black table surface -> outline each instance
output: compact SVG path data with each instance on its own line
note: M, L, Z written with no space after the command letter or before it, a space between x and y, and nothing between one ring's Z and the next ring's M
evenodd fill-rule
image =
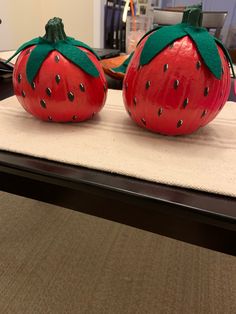
M90 169L60 163L5 151L0 151L0 190L54 204L88 214L114 221L200 246L236 256L236 199L224 196L164 185ZM0 100L12 95L12 82L8 81L0 81Z

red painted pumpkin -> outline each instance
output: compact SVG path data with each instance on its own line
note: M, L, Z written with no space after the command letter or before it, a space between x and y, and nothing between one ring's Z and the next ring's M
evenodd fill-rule
M189 134L204 126L214 119L224 105L228 98L230 90L230 81L231 83L228 55L222 44L211 36L206 30L198 26L194 27L193 22L196 23L196 10L199 12L199 9L191 9L185 15L183 23L174 26L164 27L149 34L139 43L130 62L124 81L123 90L123 96L126 109L130 116L137 124L154 132L169 135ZM198 23L199 22L201 11L197 18ZM195 16L192 16L194 11Z
M90 47L65 35L62 21L58 18L54 18L47 23L46 28L46 35L42 38L37 38L21 46L16 53L20 53L14 68L13 79L13 84L15 93L19 101L26 111L38 118L46 121L63 122L77 122L87 120L100 111L106 101L107 85L104 73L96 55Z

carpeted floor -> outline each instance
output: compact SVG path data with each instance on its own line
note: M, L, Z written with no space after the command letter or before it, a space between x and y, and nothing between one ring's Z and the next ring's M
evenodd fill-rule
M62 208L0 192L0 313L8 314L12 313L21 314L47 313L54 314L69 313L108 314L160 314L177 313L184 314L207 313L232 314L236 313L236 258L197 247L139 230L75 212Z

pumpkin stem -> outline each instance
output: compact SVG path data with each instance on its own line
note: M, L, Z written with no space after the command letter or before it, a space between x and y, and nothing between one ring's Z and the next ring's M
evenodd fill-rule
M43 38L48 41L52 43L55 43L62 40L66 40L67 37L64 30L64 26L62 22L62 19L57 17L53 17L55 18L49 20L45 27L46 33Z
M191 26L197 27L201 27L202 25L202 17L203 19L202 10L199 8L190 8L186 10L183 15L182 23L186 23L190 25Z

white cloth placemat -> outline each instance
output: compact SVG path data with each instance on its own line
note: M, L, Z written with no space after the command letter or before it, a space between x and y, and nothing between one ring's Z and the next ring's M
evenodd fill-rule
M48 122L42 122L25 112L17 100L15 96L0 102L0 149L48 159L66 163L125 175L161 183L232 196L236 196L236 103L228 102L222 111L214 121L204 128L191 135L182 137L169 137L151 133L137 126L130 119L123 106L121 91L109 90L107 102L100 114L90 121L77 124L70 123L66 124L59 124Z

